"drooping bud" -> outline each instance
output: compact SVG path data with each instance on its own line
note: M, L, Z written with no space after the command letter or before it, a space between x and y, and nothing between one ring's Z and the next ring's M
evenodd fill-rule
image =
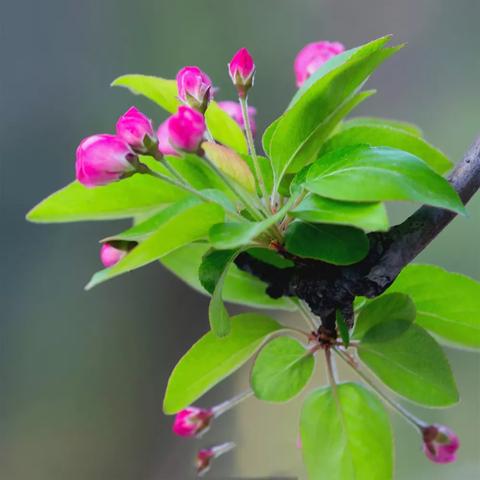
M246 48L242 48L237 51L228 65L229 73L233 83L236 87L240 97L245 98L249 89L252 87L254 79L255 65L252 56Z
M108 184L130 175L135 171L134 163L137 158L129 146L125 141L114 135L104 134L98 134L86 138L81 142L76 151L76 177L78 181L87 187L94 187Z
M213 417L213 413L211 409L204 409L193 406L191 406L177 413L174 421L172 430L176 434L183 437L193 437L198 436L204 433L208 430L211 421Z
M232 442L229 442L216 446L200 450L197 454L196 459L196 468L198 476L202 476L210 470L212 460L229 451L233 449L236 445Z
M153 127L151 120L147 117L135 107L131 107L125 114L118 119L116 126L116 135L130 145L132 149L140 153L146 153L151 145L155 142L155 137Z
M245 129L245 124L240 104L238 102L230 101L221 101L217 103L229 116L237 122L244 131ZM255 136L256 132L256 127L255 116L257 112L255 107L248 106L248 113L250 125L252 131L252 135Z
M442 464L451 463L456 461L456 453L460 445L459 437L451 430L447 427L442 425L430 425L422 429L423 439L423 449L425 454L432 462Z
M193 152L197 151L203 138L206 128L205 120L202 114L195 110L187 106L180 106L177 113L171 116L168 120L168 132L170 145L176 149L189 152Z
M296 78L296 85L299 87L322 65L331 58L343 52L346 48L340 42L319 41L310 43L304 46L297 55L294 62L294 70Z
M100 258L103 265L107 268L112 266L119 262L123 258L127 255L127 250L120 249L108 242L103 244L100 250Z
M178 156L178 152L174 149L170 143L169 139L168 124L169 118L160 125L157 131L158 149L162 155Z
M176 77L179 98L182 102L203 113L205 112L210 101L213 97L213 93L212 82L206 73L196 66L186 66L179 71Z

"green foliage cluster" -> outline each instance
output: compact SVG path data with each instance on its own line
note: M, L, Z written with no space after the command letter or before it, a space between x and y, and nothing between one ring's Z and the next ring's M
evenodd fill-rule
M202 145L207 158L233 182L242 195L236 196L199 156L167 157L167 161L203 198L147 175L136 175L101 188L88 189L74 182L45 199L27 215L33 222L64 222L132 218L133 227L109 237L109 241L132 241L138 244L117 264L94 274L87 289L157 260L196 290L211 296L209 312L210 330L182 357L170 376L163 407L167 415L181 411L254 356L250 385L256 397L267 402L284 402L299 394L308 384L315 367L317 351L298 332L261 313L247 313L230 317L224 301L260 309L297 310L299 303L291 298L270 299L262 281L236 268L235 258L244 251L281 267L290 264L271 247L278 244L292 256L320 260L337 265L350 265L363 259L369 251L368 232L389 230L386 201L410 201L464 213L464 205L443 175L451 166L449 159L424 139L419 129L407 123L373 118L344 119L356 106L375 92L360 90L375 69L400 48L387 46L388 36L336 56L319 69L299 90L283 114L266 129L262 140L265 156L258 159L270 198L262 198L242 129L213 102L206 112L207 125L215 141ZM458 394L449 365L439 342L460 348L480 348L480 285L470 278L428 265L408 265L387 292L375 300L357 302L355 327L351 331L338 312L339 348L354 348L362 365L389 389L405 399L429 407L445 407L458 402ZM357 383L340 383L315 389L307 395L300 418L303 453L309 478L388 480L393 474L393 442L389 419L381 402L370 390ZM147 97L170 113L179 107L175 81L140 75L125 75L112 83ZM143 158L152 170L171 175L162 165ZM239 199L246 200L249 209Z

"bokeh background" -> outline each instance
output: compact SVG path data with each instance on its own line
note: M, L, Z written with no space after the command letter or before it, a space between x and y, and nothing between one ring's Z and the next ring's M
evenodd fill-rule
M112 79L124 73L145 73L173 77L182 65L197 64L207 71L220 88L218 99L233 99L234 91L227 76L226 63L239 46L248 46L257 62L257 78L251 101L257 107L260 130L281 112L295 91L292 64L296 52L307 42L319 39L340 40L350 47L392 32L396 42L409 42L406 49L385 64L369 83L380 92L361 107L361 113L409 120L421 125L429 139L457 161L480 131L480 31L478 27L479 0L136 0L2 0L0 14L1 229L2 282L0 305L0 478L7 480L153 480L193 478L191 463L196 448L210 442L233 440L240 446L216 464L210 477L283 475L304 478L296 443L299 402L273 407L251 400L221 420L202 441L184 441L171 435L171 418L162 416L161 403L168 375L178 358L207 328L207 300L192 291L157 264L115 280L87 293L82 290L91 273L99 269L97 240L124 226L112 223L42 226L25 223L24 214L38 201L73 178L74 151L82 136L112 130L116 118L134 103L159 122L165 115L142 99L108 87ZM460 434L463 444L456 466L430 465L420 452L420 441L415 432L393 415L397 438L397 479L479 479L479 360L473 353L448 350L463 401L447 411L415 409L426 419L448 423ZM470 205L470 218L456 220L420 258L480 279L478 240L480 233L480 195ZM247 386L247 367L202 399L203 406L217 402ZM324 381L322 372L317 373L315 383Z

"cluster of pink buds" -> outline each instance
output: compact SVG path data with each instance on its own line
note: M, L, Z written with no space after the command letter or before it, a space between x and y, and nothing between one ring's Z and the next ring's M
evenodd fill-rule
M432 462L442 464L451 463L456 461L456 453L460 445L460 442L458 437L452 430L445 426L441 425L429 425L429 426L422 428L423 440L423 449L425 454Z

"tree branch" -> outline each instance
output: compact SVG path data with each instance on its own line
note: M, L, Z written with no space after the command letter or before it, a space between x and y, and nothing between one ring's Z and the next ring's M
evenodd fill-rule
M285 296L295 296L307 302L313 313L321 317L323 326L333 332L335 328L335 311L340 308L348 322L353 323L353 300L355 296L377 297L391 285L402 269L414 259L452 220L456 214L450 211L427 206L423 206L402 223L384 233L376 232L369 234L370 246L369 254L361 262L347 266L336 266L319 261L299 258L293 258L295 266L282 269L267 264L244 253L237 257L236 263L239 268L259 278L267 283L267 293L274 298ZM480 136L448 177L449 181L459 194L465 205L480 187Z

